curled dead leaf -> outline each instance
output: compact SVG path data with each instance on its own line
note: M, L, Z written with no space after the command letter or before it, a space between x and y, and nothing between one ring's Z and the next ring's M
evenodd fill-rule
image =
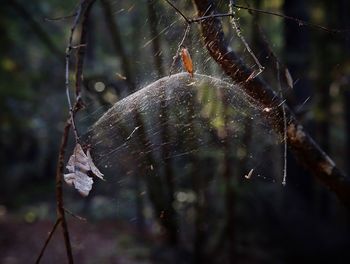
M84 196L87 196L92 188L93 178L88 175L89 170L92 174L101 179L104 180L103 175L95 165L92 159L89 148L85 154L80 144L76 144L73 153L70 157L68 163L66 167L70 173L64 174L64 179L68 185L73 186L77 189L80 194Z

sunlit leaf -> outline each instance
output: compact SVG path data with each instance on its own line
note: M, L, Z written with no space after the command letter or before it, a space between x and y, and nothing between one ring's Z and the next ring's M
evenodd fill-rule
M186 70L186 71L190 73L191 77L193 77L193 63L190 55L187 49L188 48L183 47L181 50L181 56L183 64Z

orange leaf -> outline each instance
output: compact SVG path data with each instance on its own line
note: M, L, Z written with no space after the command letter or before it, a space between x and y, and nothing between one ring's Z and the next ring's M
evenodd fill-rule
M188 48L182 47L181 50L181 56L183 64L186 70L186 71L190 73L191 77L193 77L193 65L191 57L187 49Z

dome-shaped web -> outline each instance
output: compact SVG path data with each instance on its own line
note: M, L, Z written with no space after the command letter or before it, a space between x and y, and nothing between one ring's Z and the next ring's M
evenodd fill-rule
M210 152L217 151L220 159L221 152L229 151L229 156L234 160L247 162L249 170L259 166L263 163L261 154L280 140L265 124L260 115L261 110L238 86L209 76L197 74L192 79L188 73L180 73L169 77L165 77L147 86L118 102L105 113L90 129L85 138L86 142L91 145L95 163L105 170L117 171L123 169L126 174L141 169L156 171L167 162L175 162L185 156L196 156L200 159L210 156ZM254 140L247 145L254 133ZM225 149L229 145L229 150Z
M89 144L94 162L105 176L106 182L99 181L95 183L92 208L100 208L99 215L105 217L102 211L108 215L136 223L141 227L147 224L152 231L164 234L172 241L180 240L185 242L195 241L201 233L215 237L226 230L227 226L232 219L224 216L231 211L224 209L253 192L257 198L262 191L266 196L279 192L281 185L272 183L276 181L280 183L282 176L281 138L274 133L265 122L261 115L264 111L241 90L239 86L206 75L194 74L193 78L187 73L179 73L158 80L117 102L90 127L83 140L83 144ZM247 203L242 203L243 210L248 210ZM99 197L103 206L97 206ZM228 194L232 193L236 193L234 198ZM205 229L196 231L193 227Z

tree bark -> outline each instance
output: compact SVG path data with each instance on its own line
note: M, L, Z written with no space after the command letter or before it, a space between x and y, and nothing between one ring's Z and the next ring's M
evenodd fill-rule
M270 111L263 111L264 116L269 124L279 135L283 136L284 131L283 116L282 106L281 108L282 99L278 97L268 84L264 82L261 78L255 78L247 81L252 72L247 68L234 51L229 50L225 41L221 23L218 18L211 18L200 21L200 25L205 45L213 59L220 65L222 69L233 81L241 86L245 93L253 99L257 105L262 106L262 109L267 109ZM299 123L290 109L286 106L286 116L288 121L287 134L288 145L293 152L297 160L313 173L316 178L327 187L337 194L338 198L348 207L350 207L350 181L336 166L334 162L324 153ZM198 17L216 13L214 1L210 0L193 0L198 12Z

